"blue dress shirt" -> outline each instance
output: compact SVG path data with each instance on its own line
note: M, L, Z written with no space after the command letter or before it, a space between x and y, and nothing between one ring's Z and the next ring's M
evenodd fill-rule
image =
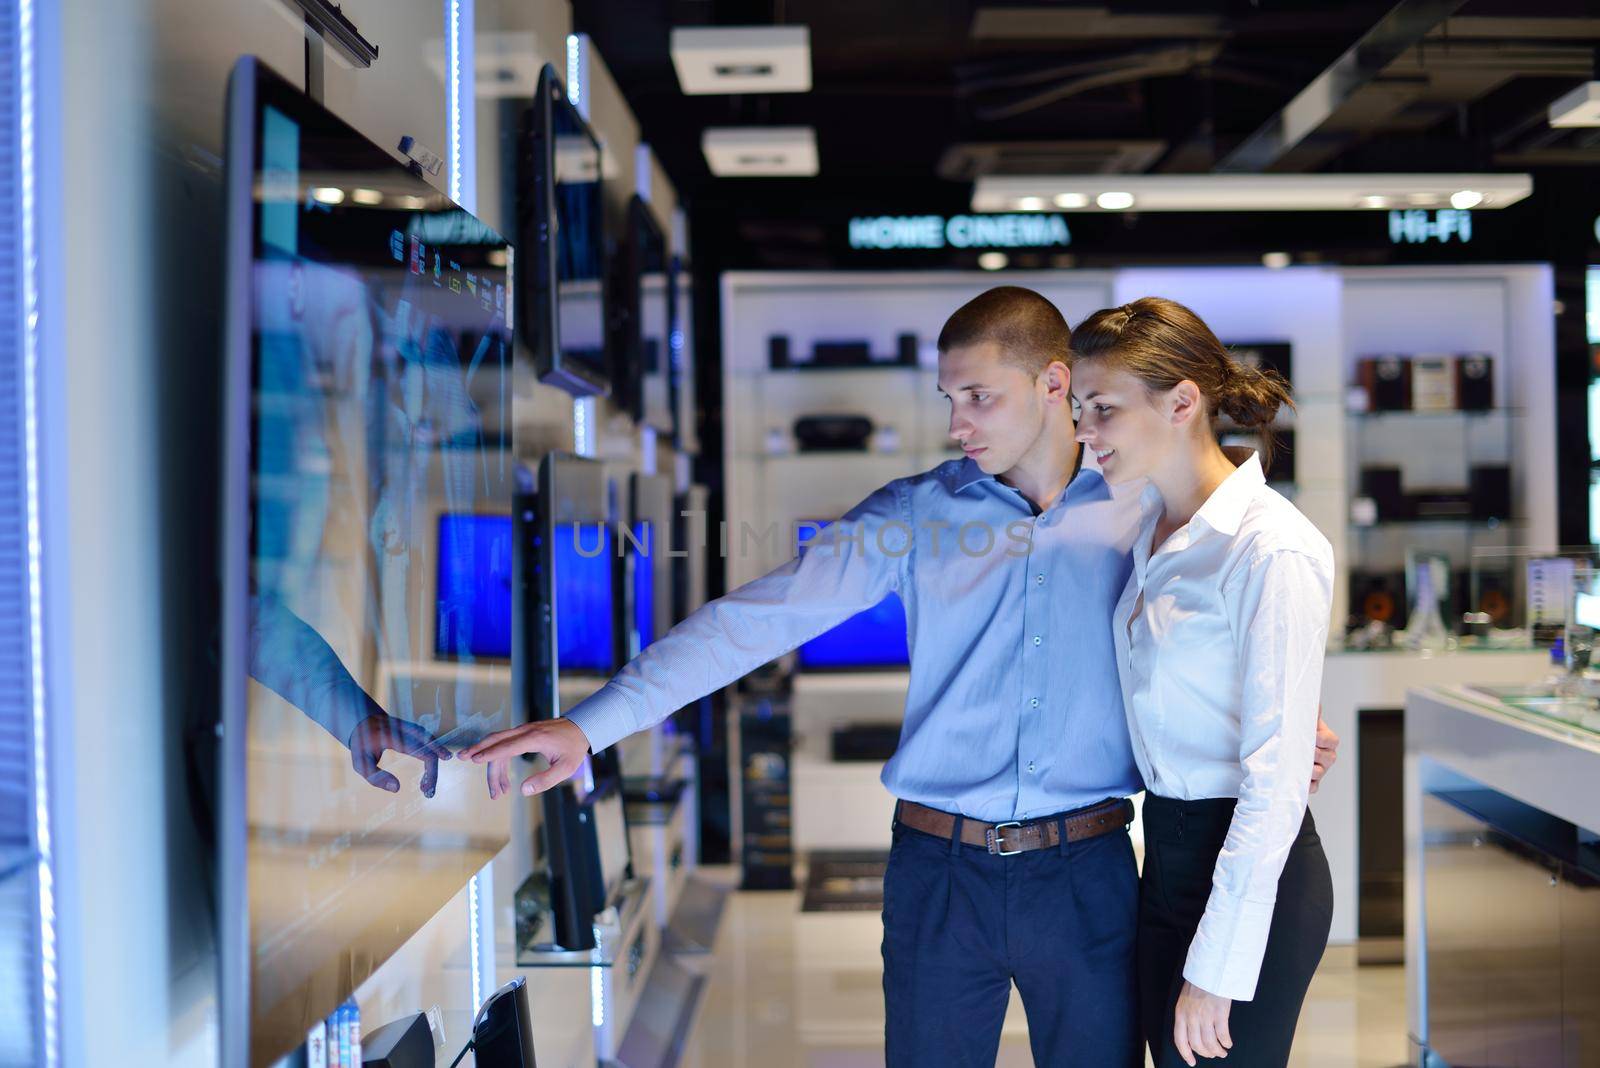
M1131 571L1130 552L1140 521L1138 488L1113 490L1095 470L1082 470L1050 507L1037 514L1024 496L964 458L886 485L821 532L790 562L699 609L650 646L595 694L568 712L598 752L811 639L896 592L905 604L910 652L910 681L899 747L882 772L884 785L898 798L987 822L1032 819L1142 790L1129 739L1113 646L1112 615Z

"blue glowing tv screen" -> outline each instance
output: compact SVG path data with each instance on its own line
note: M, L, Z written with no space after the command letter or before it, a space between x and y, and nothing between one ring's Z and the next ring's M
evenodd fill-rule
M647 522L634 523L635 563L633 578L634 608L634 624L638 637L640 651L648 647L655 639L655 599L653 525Z
M435 655L441 658L510 658L512 635L512 524L510 515L445 514L439 517Z
M798 649L799 667L808 670L857 670L901 667L909 664L906 617L903 604L896 594L892 593L879 604L860 613L804 644ZM798 527L798 542L803 547L829 524L819 521L802 521Z
M608 674L615 668L613 585L614 543L610 525L586 523L557 526L554 532L555 587L557 644L557 662L561 673Z

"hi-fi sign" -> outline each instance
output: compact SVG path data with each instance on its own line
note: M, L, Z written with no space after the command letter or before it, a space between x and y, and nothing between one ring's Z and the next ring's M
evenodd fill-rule
M1389 236L1392 244L1424 244L1434 240L1444 244L1456 239L1465 244L1472 238L1472 222L1470 210L1443 209L1433 212L1422 209L1393 210L1388 213Z

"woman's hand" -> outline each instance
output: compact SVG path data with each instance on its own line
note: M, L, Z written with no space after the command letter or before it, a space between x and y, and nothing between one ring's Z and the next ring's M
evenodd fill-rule
M1191 1068L1196 1065L1196 1055L1215 1058L1225 1058L1233 1043L1227 1027L1231 1006L1231 999L1209 993L1185 981L1176 1003L1173 1040L1179 1054Z

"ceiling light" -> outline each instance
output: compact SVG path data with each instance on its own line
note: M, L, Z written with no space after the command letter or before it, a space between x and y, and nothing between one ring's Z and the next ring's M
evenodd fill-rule
M802 26L761 26L753 27L681 27L671 30L671 56L681 89L687 95L748 93L805 92L812 88L811 58L808 27Z
M718 177L808 177L818 174L819 164L814 128L801 127L739 127L706 129L702 136L702 150L711 172Z
M1480 208L1504 209L1530 196L1533 187L1530 175L1514 173L1447 173L1441 174L1219 174L1131 175L1051 174L982 175L974 182L971 209L980 213L1014 212L1022 198L1036 197L1070 210L1126 210L1135 205L1138 212L1242 212L1383 210L1411 205L1444 206L1460 190L1481 193ZM1083 197L1081 206L1073 209L1074 197Z
M405 195L397 198L397 202L400 207L411 210L419 210L427 207L428 201L426 197L411 195Z
M1004 269L1010 263L1006 253L995 251L981 253L977 260L978 264L982 269L992 271Z
M1549 106L1548 115L1549 125L1556 128L1600 126L1600 81L1590 81L1559 98Z
M1280 251L1264 253L1262 259L1263 265L1270 269L1282 269L1290 266L1292 259L1289 253Z
M367 206L374 206L382 204L384 197L380 191L366 188L356 188L351 191L350 198L355 203Z
M1017 199L1017 209L1025 211L1036 211L1041 210L1045 207L1045 202L1043 198L1035 196L1028 196Z
M323 204L334 205L342 203L345 199L345 193L341 188L333 187L315 187L310 190L311 198Z
M1451 206L1459 210L1470 210L1481 205L1484 200L1484 195L1473 190L1460 190L1450 197Z

